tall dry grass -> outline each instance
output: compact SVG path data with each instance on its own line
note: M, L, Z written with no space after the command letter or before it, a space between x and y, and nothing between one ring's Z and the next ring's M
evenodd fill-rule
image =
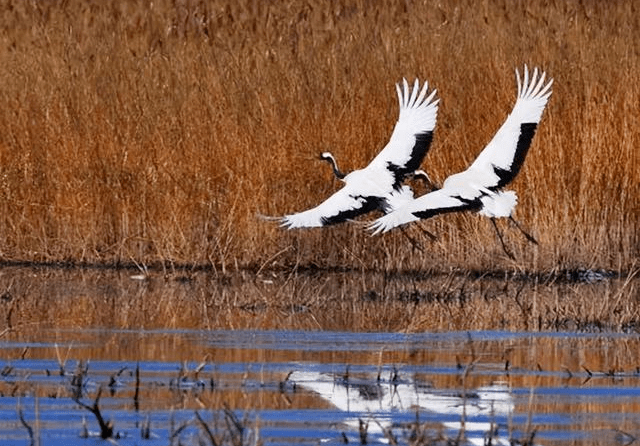
M68 0L47 2L2 1L0 10L0 256L6 260L113 262L169 262L211 264L217 268L295 265L347 268L510 268L538 270L584 266L626 270L636 267L639 254L640 170L638 166L640 83L640 13L634 0L610 3L566 0L543 5L524 2L366 2L305 2L91 1ZM424 252L414 250L400 232L370 239L358 224L325 229L286 232L255 215L282 215L316 205L338 187L327 167L314 159L320 151L332 149L346 171L364 166L386 142L398 114L393 84L403 77L427 79L437 89L442 100L434 142L423 167L438 181L468 165L510 112L515 97L514 69L525 64L542 66L555 80L554 91L523 169L513 186L521 199L515 216L540 240L538 248L525 243L519 233L501 224L518 261L512 262L502 252L488 220L472 215L447 215L424 223L439 239L433 243L410 227L410 235L424 241Z

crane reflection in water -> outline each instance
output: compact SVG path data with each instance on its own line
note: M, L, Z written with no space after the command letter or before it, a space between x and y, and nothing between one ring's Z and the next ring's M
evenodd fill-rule
M417 412L424 421L435 421L449 438L462 438L461 444L478 445L510 445L508 423L514 408L511 392L505 383L495 383L488 386L466 391L440 390L407 374L399 374L394 370L389 371L389 378L382 377L385 373L375 376L364 377L345 374L332 374L299 370L291 373L287 380L295 386L312 392L345 413L344 423L352 434L365 428L370 441L389 442L389 436L395 434L409 423L401 422Z

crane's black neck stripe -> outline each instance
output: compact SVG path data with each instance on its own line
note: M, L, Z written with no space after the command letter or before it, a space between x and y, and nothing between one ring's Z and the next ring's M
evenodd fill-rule
M338 169L336 165L334 163L333 167L334 175L338 178L336 179L342 180L344 179L346 175Z
M504 169L494 166L494 171L499 178L499 181L497 185L490 189L495 190L500 189L512 181L519 172L523 164L529 149L537 127L537 123L522 123L520 129L520 134L517 143L513 161L509 169Z
M364 199L360 203L360 205L347 210L340 211L334 215L325 217L321 217L321 222L323 226L331 225L344 222L348 220L375 210L381 209L386 206L386 202L384 198L376 196L370 196L366 197L356 196L355 199Z
M320 155L320 159L325 161L329 163L331 166L333 170L335 176L340 180L345 179L343 178L347 175L341 171L339 169L335 160L332 156L327 156L327 157Z
M453 197L454 198L460 200L460 205L451 207L428 209L421 211L413 212L412 214L417 217L421 219L426 219L442 214L454 212L467 211L479 211L483 206L480 198L470 199L465 199L459 196Z
M412 173L420 167L430 147L433 137L433 131L429 131L415 134L415 143L412 149L409 160L403 165L397 165L390 162L388 163L387 168L393 173L395 181L393 185L394 189L398 190L400 187L402 182L407 175Z

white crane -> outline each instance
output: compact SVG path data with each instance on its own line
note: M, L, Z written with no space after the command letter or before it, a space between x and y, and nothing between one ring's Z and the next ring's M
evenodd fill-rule
M551 94L552 79L545 83L545 72L539 75L536 67L530 79L528 69L525 64L523 80L516 68L517 92L517 99L511 113L493 138L467 170L450 176L444 182L442 188L431 192L410 201L405 205L374 221L369 227L375 233L386 232L401 225L445 213L459 211L473 211L490 218L495 228L505 253L513 258L506 248L501 235L495 222L495 218L507 217L513 222L529 241L537 244L536 240L522 229L511 216L517 202L516 192L500 190L512 181L521 168L544 109Z
M436 121L439 100L435 96L437 90L433 90L427 97L428 85L425 81L421 90L417 78L410 93L407 81L403 78L403 86L395 85L400 107L399 117L389 142L367 167L344 175L338 168L333 156L328 152L322 153L321 158L330 162L337 177L345 183L343 187L315 208L281 218L281 225L288 228L319 227L339 223L374 210L389 211L413 198L413 193L409 187L401 184L409 174L414 174L422 162L430 146Z

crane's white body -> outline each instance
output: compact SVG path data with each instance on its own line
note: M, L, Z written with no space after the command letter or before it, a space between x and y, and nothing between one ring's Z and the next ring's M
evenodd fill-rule
M386 232L398 226L448 212L470 210L491 218L510 217L517 203L517 197L514 191L504 191L500 189L510 183L519 171L547 102L551 94L552 79L546 83L544 71L538 78L538 69L534 69L531 79L526 65L522 82L516 69L516 75L518 90L517 100L511 113L493 138L467 170L450 176L445 180L441 189L436 190L410 201L405 205L374 221L370 227L375 233Z
M480 215L491 218L501 218L510 217L517 203L517 194L513 191L495 191L497 192L481 197L482 206L478 212Z
M399 116L389 142L367 167L352 172L342 178L344 186L318 206L303 212L281 218L282 226L289 228L317 227L338 223L373 210L387 212L396 206L392 203L406 202L414 197L410 188L400 185L406 176L412 173L417 169L427 153L435 126L439 100L435 98L435 89L427 96L428 85L426 81L421 90L417 78L410 93L407 81L403 79L403 88L396 84L396 89L400 106ZM324 153L323 159L331 159L337 176L339 177L335 162L330 154Z

